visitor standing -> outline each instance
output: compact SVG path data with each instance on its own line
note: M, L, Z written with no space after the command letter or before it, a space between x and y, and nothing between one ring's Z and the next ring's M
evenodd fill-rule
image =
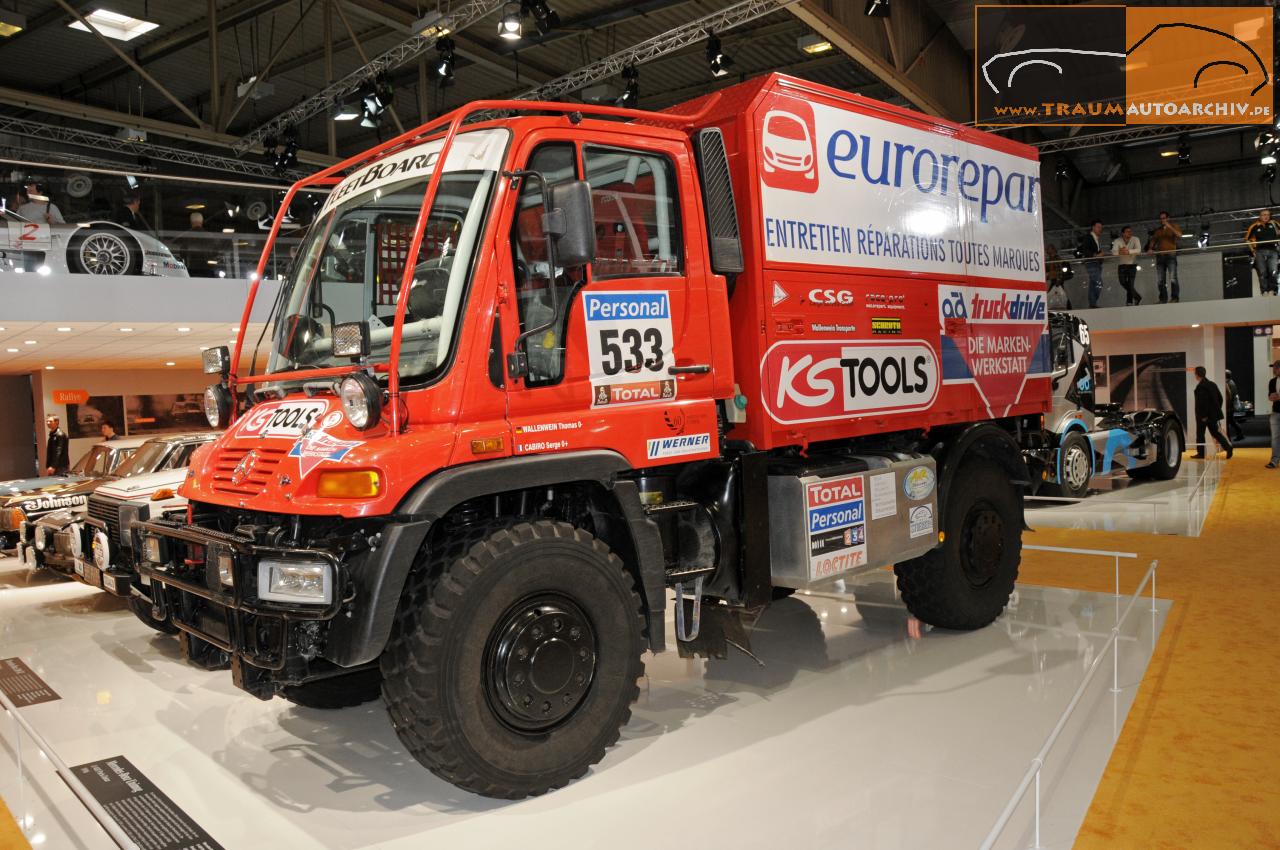
M1088 301L1090 309L1097 307L1103 287L1101 258L1106 256L1102 234L1103 226L1101 220L1094 220L1091 224L1090 229L1080 241L1077 253L1080 257L1086 259L1085 266L1088 276Z
M1148 249L1155 252L1159 300L1159 304L1169 302L1170 289L1166 287L1166 278L1171 288L1172 302L1179 303L1179 288L1176 253L1182 232L1179 226L1171 221L1168 212L1162 210L1159 214L1159 227L1154 230L1148 243Z
M1277 275L1280 270L1280 229L1272 219L1270 209L1264 209L1259 212L1259 218L1250 224L1245 237L1254 256L1254 264L1258 274L1261 295L1278 295Z
M1268 384L1268 399L1272 405L1269 419L1271 439L1271 459L1265 468L1272 469L1280 467L1280 359L1271 363L1273 375Z
M1140 242L1133 234L1131 225L1122 228L1120 236L1112 242L1112 253L1119 258L1118 273L1120 283L1126 294L1126 306L1141 304L1142 297L1136 292L1135 283L1137 267L1136 263L1142 247Z
M60 427L60 420L57 415L47 417L48 439L46 449L46 475L66 475L69 469L68 438L66 434Z

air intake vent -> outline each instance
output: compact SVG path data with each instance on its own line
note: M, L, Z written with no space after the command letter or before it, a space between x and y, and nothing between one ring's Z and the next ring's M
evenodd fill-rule
M706 213L712 268L716 273L730 275L739 273L745 270L735 203L724 141L719 128L706 128L698 131L695 145Z

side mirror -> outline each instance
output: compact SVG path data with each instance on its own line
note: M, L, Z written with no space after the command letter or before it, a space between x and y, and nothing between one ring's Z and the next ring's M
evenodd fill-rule
M555 250L555 265L564 268L574 268L584 266L594 260L596 251L595 224L590 185L586 181L570 181L551 186L549 190L550 212L544 215L543 230L552 237Z

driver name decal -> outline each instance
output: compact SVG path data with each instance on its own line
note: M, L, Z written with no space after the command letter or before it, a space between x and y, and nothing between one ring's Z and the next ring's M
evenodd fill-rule
M583 301L593 407L671 400L676 397L677 383L668 371L674 363L670 297L667 291L584 292Z

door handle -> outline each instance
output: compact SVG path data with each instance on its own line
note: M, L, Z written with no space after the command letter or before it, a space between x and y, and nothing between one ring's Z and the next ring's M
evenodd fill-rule
M696 364L684 366L670 366L667 373L671 375L688 374L702 374L709 373L711 369L710 364Z

